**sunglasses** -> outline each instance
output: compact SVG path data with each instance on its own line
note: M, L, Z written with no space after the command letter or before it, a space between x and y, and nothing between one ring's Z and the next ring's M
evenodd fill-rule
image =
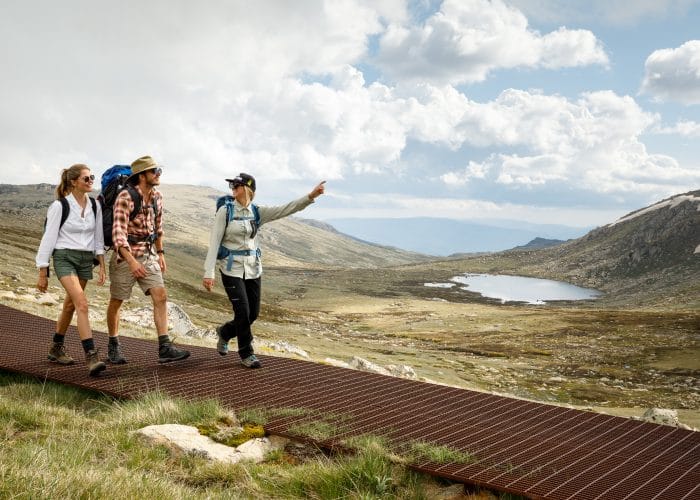
M88 175L90 176L86 176L82 177L82 180L86 183L93 182L95 179L95 175Z
M230 189L235 189L236 187L244 185L243 183L236 181L230 181L229 184Z
M149 171L153 172L154 175L158 176L162 174L162 168L158 167L159 168L152 169Z

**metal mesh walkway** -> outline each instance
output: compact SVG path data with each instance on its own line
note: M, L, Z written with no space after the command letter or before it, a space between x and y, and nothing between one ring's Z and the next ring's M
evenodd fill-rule
M453 464L417 463L414 468L433 475L534 498L551 499L700 499L700 433L615 417L464 390L272 356L260 356L265 367L252 371L239 365L236 353L221 358L214 349L190 346L191 358L171 365L157 365L157 341L122 337L122 344L130 364L110 367L98 378L88 378L76 330L72 326L67 334L66 349L78 362L72 366L59 366L46 361L46 353L55 322L0 305L0 368L126 398L156 389L181 398L217 398L224 406L237 410L256 407L303 410L334 418L337 434L320 445L338 446L344 438L366 434L383 435L399 448L418 441L442 445L468 453L472 459ZM289 414L272 418L266 427L271 433L305 439L303 435L294 435L294 427L308 418L308 413ZM107 334L95 332L96 345L106 352Z

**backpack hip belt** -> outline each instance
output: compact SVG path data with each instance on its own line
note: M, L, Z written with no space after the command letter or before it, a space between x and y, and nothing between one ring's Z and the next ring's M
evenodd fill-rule
M252 230L251 234L251 238L255 238L258 230L262 223L258 207L255 203L250 205L253 215L252 217L248 216L235 216L234 198L230 195L226 195L218 198L216 202L217 211L221 206L225 206L226 210L226 214L224 234L228 225L231 220L247 220L251 221ZM228 258L227 269L229 272L231 269L234 255L245 256L249 256L254 254L260 257L261 253L260 249L250 250L231 250L220 243L217 254L217 260Z
M259 258L261 255L261 250L258 248L254 250L249 249L247 250L230 250L225 247L221 246L220 251L221 253L221 248L225 249L229 253L221 258L227 258L227 265L226 267L227 271L231 271L233 264L234 260L234 256L252 256L254 255Z
M148 245L152 245L155 241L157 237L156 233L152 233L145 236L140 237L133 235L128 235L127 238L128 243L131 244L143 243L144 242L148 244Z

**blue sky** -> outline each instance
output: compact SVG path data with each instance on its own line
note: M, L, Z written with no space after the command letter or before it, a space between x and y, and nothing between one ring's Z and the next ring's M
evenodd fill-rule
M583 227L601 225L668 196L700 188L700 0L484 0L408 1L393 0L265 1L54 1L12 0L0 3L0 62L4 76L0 81L0 150L2 183L56 182L61 168L84 162L98 175L109 166L149 154L166 166L162 182L205 185L225 190L224 178L245 171L258 178L258 203L281 203L309 191L321 178L327 180L327 194L304 216L320 219L344 217L443 217L463 220L502 219Z

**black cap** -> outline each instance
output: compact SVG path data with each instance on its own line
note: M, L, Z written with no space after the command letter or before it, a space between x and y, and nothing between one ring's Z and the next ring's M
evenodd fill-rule
M240 173L235 177L231 179L225 179L228 183L233 183L233 188L239 185L243 185L249 187L254 193L256 190L256 182L254 177L248 174L244 173Z

